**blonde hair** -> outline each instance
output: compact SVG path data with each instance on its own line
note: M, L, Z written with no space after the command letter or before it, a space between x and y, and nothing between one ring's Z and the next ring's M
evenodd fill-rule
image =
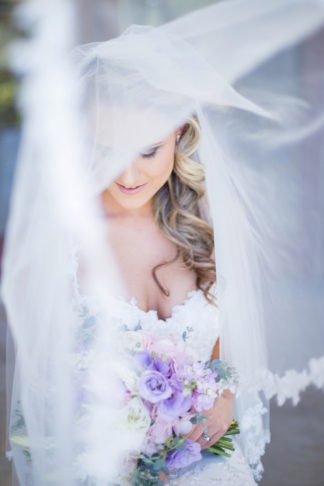
M168 180L154 196L153 205L155 220L167 237L177 245L177 254L172 260L158 264L151 270L154 280L165 295L170 293L161 285L156 276L156 270L160 267L175 261L181 253L184 265L188 268L196 271L197 277L196 284L199 289L203 290L204 295L209 303L214 303L214 297L209 291L216 280L216 270L213 255L214 246L213 227L202 217L199 202L205 197L205 173L203 165L191 157L196 151L200 141L200 126L197 115L193 114L187 121L175 150L174 168Z

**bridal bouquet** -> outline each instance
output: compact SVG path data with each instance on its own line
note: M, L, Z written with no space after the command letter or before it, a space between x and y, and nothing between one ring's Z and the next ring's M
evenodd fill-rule
M132 371L123 381L125 388L125 406L129 413L129 420L134 422L140 417L143 434L142 450L132 456L133 466L130 483L134 486L147 486L163 484L160 478L162 473L168 475L170 471L182 468L201 459L201 445L185 437L191 430L193 425L206 420L203 411L212 408L215 400L225 388L236 389L237 377L234 369L227 366L219 360L204 362L198 360L196 354L185 342L185 334L182 341L175 340L173 336L157 336L141 330L135 332L131 331L125 332L124 345L130 354L133 365ZM234 420L226 434L216 443L207 449L212 453L229 456L234 449L230 435L239 433L238 423Z
M207 421L202 411L212 408L215 400L226 387L235 392L237 385L237 376L235 370L218 360L204 362L199 359L194 351L187 343L187 331L183 333L182 340L171 335L161 336L145 331L140 327L134 331L128 330L121 333L120 351L127 355L115 369L123 387L123 398L120 407L119 426L127 430L129 441L132 446L122 479L122 484L130 484L134 486L162 486L161 473L168 475L171 471L183 468L201 459L201 445L185 437L191 430L194 424ZM93 358L93 353L86 347L75 352L76 380L75 384L76 402L75 415L81 429L87 425L92 408L84 393L89 387L87 383L87 371ZM17 412L17 422L13 427L10 439L12 444L20 447L28 463L32 460L29 442L22 415ZM239 434L238 423L233 421L226 434L206 450L218 455L229 456L234 449L230 435ZM82 466L85 456L81 451L76 464L78 478L84 480L94 472ZM49 442L48 446L50 455L52 446Z

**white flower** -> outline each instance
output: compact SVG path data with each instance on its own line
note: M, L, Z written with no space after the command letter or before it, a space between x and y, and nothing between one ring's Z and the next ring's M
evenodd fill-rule
M140 351L144 350L144 337L142 333L137 331L128 331L121 333L121 350Z
M125 359L125 362L117 361L113 364L113 369L129 391L131 392L135 392L138 379L138 375L135 371L131 369L130 363L128 363Z
M190 416L177 419L174 423L173 426L174 430L177 435L182 435L187 434L192 430L193 426L192 421L191 423L190 419L193 415L191 416L190 414Z
M121 426L122 428L126 427L129 432L129 443L128 445L131 450L139 450L140 447L149 429L151 422L150 414L140 398L138 397L133 397L122 410L121 421Z

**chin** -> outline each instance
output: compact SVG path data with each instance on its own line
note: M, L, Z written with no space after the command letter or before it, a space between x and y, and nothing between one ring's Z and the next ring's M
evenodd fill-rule
M131 210L134 209L138 209L148 203L151 198L147 198L147 197L143 198L137 197L136 199L135 195L131 195L133 196L125 197L121 197L115 198L116 201L122 208Z

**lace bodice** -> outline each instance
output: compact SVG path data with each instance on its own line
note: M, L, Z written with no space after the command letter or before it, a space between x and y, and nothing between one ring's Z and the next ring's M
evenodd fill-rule
M209 303L205 298L202 290L198 289L187 292L188 293L184 303L173 306L171 316L166 319L159 319L156 310L145 311L139 308L134 296L128 301L118 299L120 304L120 317L123 325L130 330L134 330L140 326L144 330L149 330L160 335L165 335L172 334L179 340L184 339L191 348L194 349L201 360L207 360L210 358L213 348L220 333L220 327L219 310L217 306Z
M175 337L177 341L182 340L186 341L187 345L196 352L199 359L206 361L210 358L214 346L220 334L220 311L216 304L212 304L207 301L202 290L198 289L189 291L186 298L183 303L174 305L170 316L166 319L160 319L156 310L145 311L138 306L135 296L128 300L126 300L121 297L110 297L110 305L113 315L118 318L121 327L131 331L141 328L145 331L153 332L158 335L171 335ZM83 323L89 318L94 318L100 314L100 309L96 298L86 294L81 293L79 289L76 295L76 303L81 311L81 324L83 328L83 334L85 331ZM216 290L214 286L212 292L216 297Z

